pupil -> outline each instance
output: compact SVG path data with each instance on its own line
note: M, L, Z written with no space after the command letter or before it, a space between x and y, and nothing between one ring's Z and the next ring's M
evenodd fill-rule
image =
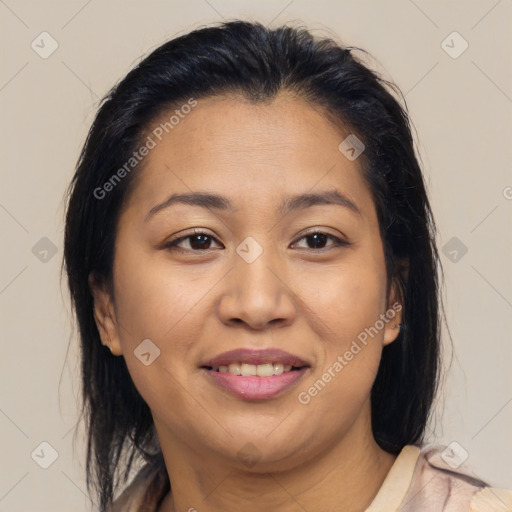
M198 248L200 249L209 248L205 246L207 246L209 241L209 236L207 235L202 235L198 234L200 235L195 235L191 240L191 246L194 248ZM200 238L202 241L195 245L196 244L194 243L199 241Z
M325 241L326 235L324 234L319 233L311 235L310 234L310 239L311 237L314 241L314 244L315 248L318 248L318 243L319 241L321 246ZM320 240L319 238L320 236Z

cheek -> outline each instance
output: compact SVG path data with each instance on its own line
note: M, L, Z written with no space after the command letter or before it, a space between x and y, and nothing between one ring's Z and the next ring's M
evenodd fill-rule
M375 329L381 314L385 312L385 303L386 279L384 261L379 258L377 249L373 256L364 259L359 256L336 270L314 276L308 276L308 282L302 283L302 289L310 291L305 297L311 307L319 327L317 331L322 338L322 356L318 366L310 377L298 391L298 400L315 418L317 413L335 425L343 417L347 421L355 417L369 396L380 362L384 333L383 329Z
M158 409L158 403L165 394L165 402L171 400L178 404L183 399L180 384L186 380L192 364L195 360L193 350L199 340L204 338L204 323L208 317L207 307L211 308L205 295L214 284L213 276L204 277L199 281L192 273L179 271L161 254L150 256L141 251L119 251L120 256L115 259L114 272L116 315L119 326L119 333L123 354L129 371L136 387L150 407ZM138 349L142 341L148 339L158 348L156 350L149 344L150 360L153 360L153 353L159 355L147 367L137 355L141 355Z
M318 366L297 392L297 399L307 413L306 420L314 423L315 419L321 417L325 427L329 429L342 424L346 427L356 418L370 395L372 386L380 364L384 330L371 330L383 311L382 307L385 288L381 284L378 273L373 274L368 272L364 276L346 275L330 282L329 291L330 298L324 295L317 303L317 315L328 329L322 330L323 342Z
M204 317L201 300L209 288L208 279L202 278L199 283L192 272L180 270L160 253L149 254L142 250L125 253L117 259L114 268L114 281L116 285L116 315L125 328L121 334L123 343L129 346L146 338L153 339L164 346L171 340L179 341L183 337L176 334L185 331L189 339L193 333L190 328L194 330L200 328L197 320ZM191 317L195 318L194 322L189 321Z
M386 279L384 266L377 256L364 259L359 255L355 254L334 267L314 269L312 266L308 271L298 272L299 277L295 279L295 287L298 295L304 304L303 316L306 320L317 323L315 329L324 338L326 350L332 348L340 350L366 328L373 325L385 308L385 295Z

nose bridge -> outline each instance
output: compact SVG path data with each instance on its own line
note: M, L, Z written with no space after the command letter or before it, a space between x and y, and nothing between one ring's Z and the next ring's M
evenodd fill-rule
M275 283L276 277L274 273L270 270L274 267L279 268L280 266L276 252L268 243L264 248L253 237L249 237L236 248L237 256L234 263L238 279L236 280L240 284L243 291L259 290L269 292L274 288L279 288L278 283Z
M235 320L244 322L254 328L261 328L274 320L290 321L295 312L294 304L289 289L283 280L283 273L279 271L282 266L277 253L270 245L268 236L262 244L254 237L248 235L236 248L236 253L233 263L233 270L228 292L221 298L220 313L223 321L227 322ZM260 241L265 237L261 236Z
M279 268L280 264L274 248L269 241L269 236L263 241L263 236L258 237L262 243L252 236L247 236L236 248L237 257L234 263L237 276L237 293L242 293L249 298L252 294L254 300L261 295L267 304L276 298L275 296L280 293L280 289L282 285L271 270L273 266Z

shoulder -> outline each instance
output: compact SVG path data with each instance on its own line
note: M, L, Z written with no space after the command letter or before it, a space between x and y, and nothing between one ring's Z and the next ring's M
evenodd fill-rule
M156 484L160 485L160 467L154 464L146 463L137 473L131 482L114 502L108 512L138 512L142 510L149 512L156 510L158 497L155 487ZM148 501L148 494L151 490L151 497Z
M128 486L123 491L119 497L115 500L112 506L107 512L137 512L141 503L151 475L151 468L149 464L147 464L141 468Z
M470 504L470 512L510 512L512 509L512 490L503 489L491 487L485 487L474 494Z
M448 447L437 445L423 445L421 449L414 469L409 489L402 503L401 511L406 512L419 510L461 512L493 512L510 511L510 505L512 497L512 491L493 488L475 475L468 464L464 464L467 454L462 450L457 450L458 445Z

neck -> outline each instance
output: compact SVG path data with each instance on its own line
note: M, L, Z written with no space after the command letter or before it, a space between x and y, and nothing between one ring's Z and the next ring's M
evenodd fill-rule
M167 494L158 512L177 512L199 510L218 512L229 510L243 510L247 512L258 512L269 510L280 512L296 512L306 510L335 510L341 507L346 512L363 512L371 503L397 457L386 452L377 445L371 432L370 411L368 406L347 433L324 451L302 463L288 469L268 472L256 472L255 467L244 470L235 469L218 457L207 457L191 450L183 443L160 440L171 484L172 493ZM156 424L160 439L161 430Z

